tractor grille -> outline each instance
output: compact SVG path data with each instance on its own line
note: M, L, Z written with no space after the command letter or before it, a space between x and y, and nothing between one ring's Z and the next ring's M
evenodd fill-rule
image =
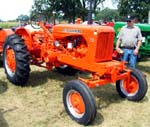
M112 60L112 56L114 43L114 33L107 33L103 32L105 33L99 33L97 41L95 59L96 62L107 61Z

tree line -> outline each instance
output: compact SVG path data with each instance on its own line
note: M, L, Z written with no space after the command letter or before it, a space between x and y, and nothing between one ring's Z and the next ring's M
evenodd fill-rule
M123 20L128 16L126 15L135 15L141 23L142 22L147 22L148 17L148 13L150 10L150 0L112 0L113 5L114 4L117 4L117 9L103 8L103 5L106 0L34 0L34 3L31 10L30 16L23 15L17 16L19 17L15 20L21 20L25 21L32 17L37 16L37 18L42 17L45 21L52 22L54 17L54 15L57 20L65 20L69 22L74 22L76 18L80 17L83 21L87 20L89 9L89 2L92 1L92 11L94 15L94 20L99 20L97 21L104 20L110 21L113 20L118 21L118 20L122 21Z

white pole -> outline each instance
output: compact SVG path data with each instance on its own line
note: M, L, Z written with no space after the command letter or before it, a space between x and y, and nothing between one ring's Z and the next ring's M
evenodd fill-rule
M148 24L150 24L150 11L149 9L148 18Z

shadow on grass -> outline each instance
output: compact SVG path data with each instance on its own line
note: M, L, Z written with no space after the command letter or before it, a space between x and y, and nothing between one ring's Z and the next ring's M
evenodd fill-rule
M95 120L90 124L92 125L96 125L97 126L102 124L104 120L103 114L102 116L101 113L97 112Z
M9 127L6 121L3 116L3 114L6 112L4 110L0 108L0 127ZM7 91L8 87L6 83L2 81L0 81L0 94L1 94Z
M27 86L31 86L34 87L39 86L47 82L49 81L47 80L53 80L62 81L63 83L59 85L63 87L63 84L66 83L68 83L66 82L77 78L76 76L69 76L61 74L54 69L54 70L49 71L47 70L41 72L39 71L33 71L30 73L30 77L28 82L27 85Z
M3 63L1 59L0 62L0 68L3 68Z
M150 58L148 57L143 57L142 60L141 58L137 64L137 68L142 71L145 72L146 72L150 74L150 67L149 63L146 62L150 61ZM140 64L140 62L144 62L144 64Z
M124 100L124 99L119 96L117 91L116 90L116 86L111 84L109 84L107 85L98 87L98 88L93 89L93 92L96 98L97 104L97 108L99 109L106 108L111 104L115 103L119 103Z
M137 59L138 62L142 62L149 61L150 60L150 56L142 56L142 57Z
M94 94L96 99L97 109L99 110L108 108L109 106L113 104L122 103L122 101L125 101L126 99L120 97L116 89L116 86L111 84L107 84L109 85L101 86L92 90ZM101 124L104 120L103 116L99 113L97 113L97 116L95 120L94 125ZM143 99L138 102L134 102L136 103L139 103L148 102L149 100L147 96L146 95Z
M100 112L98 112L99 111L108 107L114 103L114 104L119 103L120 103L125 100L121 98L118 94L116 90L116 89L115 85L109 84L106 85L97 87L98 88L95 88L92 90L95 96L97 107L97 114L96 118L93 124L96 125L101 125L103 123L104 119L103 115L100 114Z
M142 65L137 65L137 68L143 72L146 72L150 74L150 66Z
M17 109L15 106L14 108L6 110L0 108L0 127L9 127L8 123L7 122L4 117L4 115L5 113L13 111Z
M7 91L8 87L6 82L0 81L0 94L1 94Z
M5 111L2 109L0 109L0 127L9 127L9 126L3 115L4 115Z

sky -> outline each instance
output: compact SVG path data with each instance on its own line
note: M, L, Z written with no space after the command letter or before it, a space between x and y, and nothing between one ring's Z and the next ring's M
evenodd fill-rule
M19 15L24 14L22 15L27 15L29 16L31 8L33 4L33 1L35 0L3 0L3 2L1 2L0 7L0 19L4 21L11 20L12 20L16 19ZM105 7L115 8L112 5L111 0L106 0L106 2L104 4Z
M116 9L117 7L116 3L115 5L113 5L112 0L105 0L104 4L103 2L104 6L104 7L108 7L112 9Z
M1 0L0 9L0 19L4 21L16 19L19 15L23 14L24 15L29 15L30 13L31 8L33 4L33 0L3 0L2 2Z

